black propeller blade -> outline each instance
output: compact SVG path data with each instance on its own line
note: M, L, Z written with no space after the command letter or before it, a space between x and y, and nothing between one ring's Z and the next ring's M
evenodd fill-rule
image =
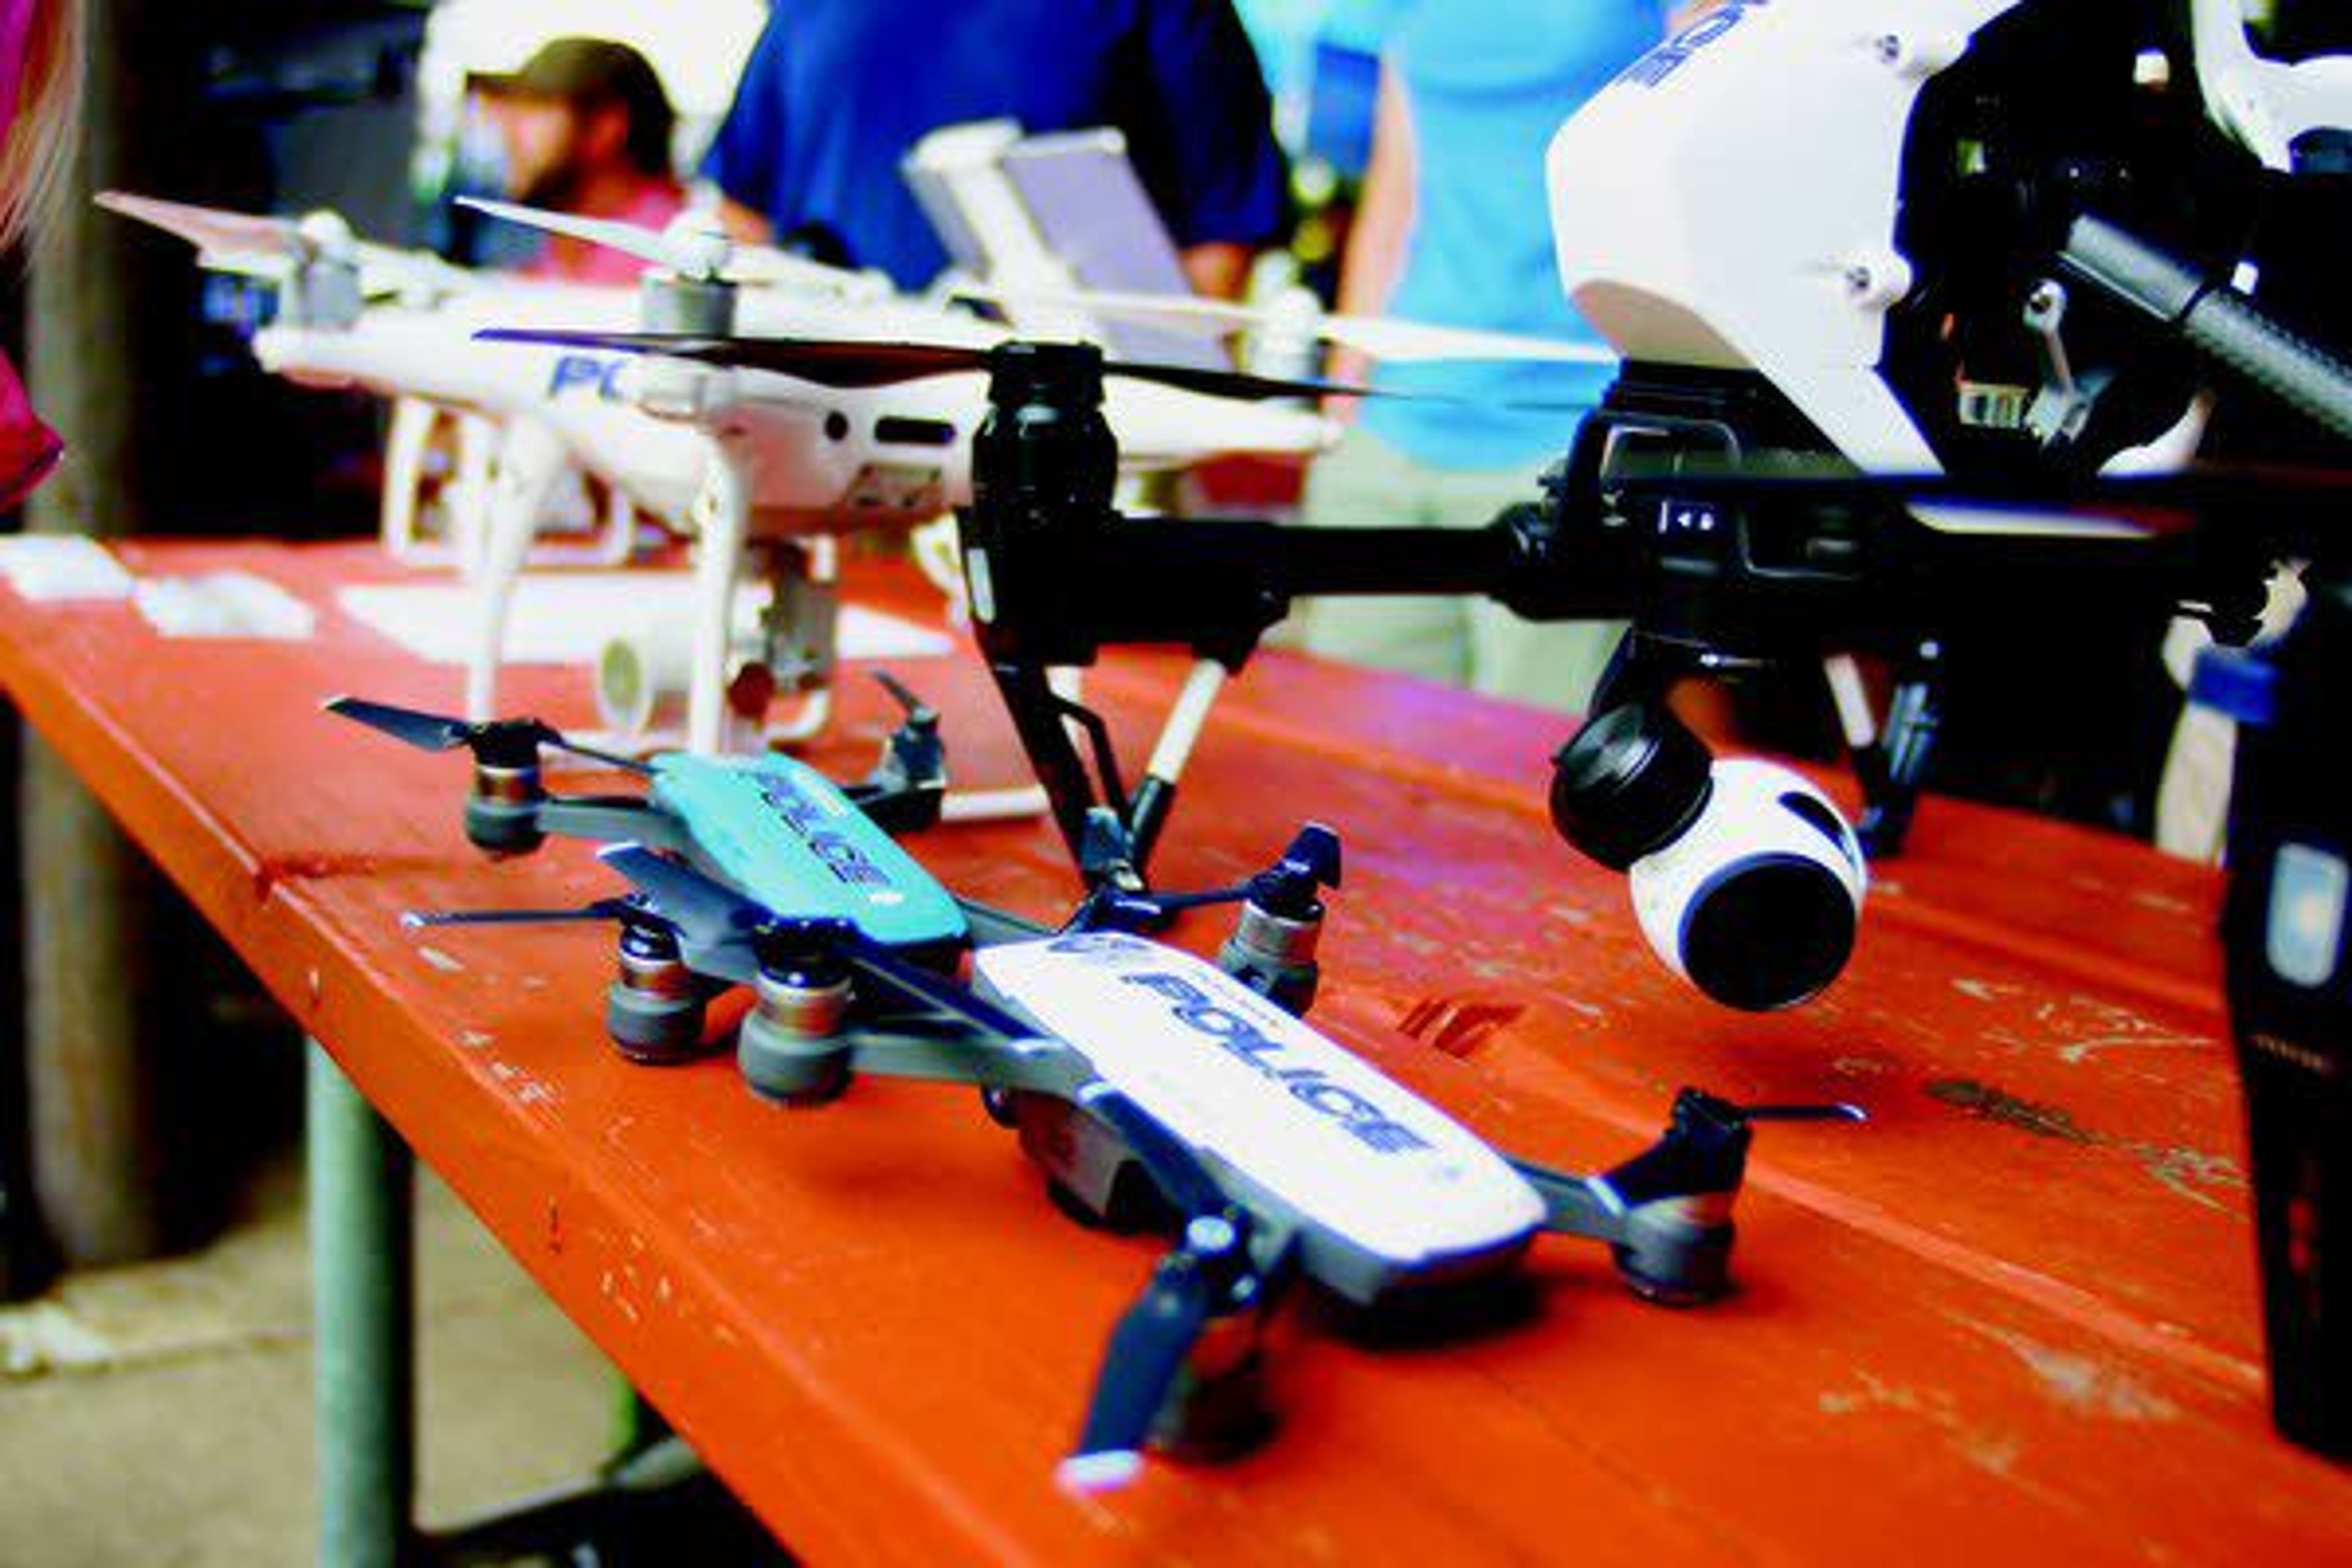
M919 727L936 726L940 718L938 710L923 700L909 687L887 671L877 669L873 673L874 678L903 710L908 723Z
M1601 1180L1629 1210L1654 1201L1737 1191L1742 1184L1753 1122L1867 1121L1867 1112L1850 1103L1742 1106L1687 1087L1676 1096L1666 1133L1652 1147L1608 1172Z
M1076 1450L1058 1466L1058 1479L1074 1489L1093 1490L1125 1485L1139 1473L1144 1447L1183 1375L1196 1346L1213 1321L1259 1305L1265 1288L1250 1259L1245 1215L1233 1209L1195 1215L1187 1225L1181 1244L1159 1264L1139 1299L1122 1317L1109 1338L1103 1364Z
M1109 1339L1097 1388L1076 1449L1057 1469L1064 1485L1086 1491L1124 1485L1139 1474L1143 1446L1209 1320L1215 1294L1204 1270L1192 1254L1181 1249L1160 1261L1142 1295L1119 1320Z
M401 916L403 925L411 929L471 926L510 926L551 923L645 919L650 911L626 899L605 899L578 908L457 910L411 910Z
M470 747L478 760L501 766L530 765L541 747L562 751L641 775L652 771L637 760L573 742L537 719L503 719L477 723L341 694L327 700L324 710L358 721L418 749L437 752Z
M1751 1123L1768 1121L1792 1122L1841 1121L1854 1122L1869 1121L1867 1111L1847 1101L1813 1104L1766 1104L1738 1107L1742 1119Z
M1078 931L1146 931L1157 928L1181 911L1200 907L1246 900L1285 918L1307 918L1323 888L1341 885L1341 841L1335 831L1321 824L1309 824L1296 836L1276 863L1243 883L1204 891L1171 893L1123 889L1109 881L1098 886L1080 906L1064 929Z
M1077 1448L1059 1468L1063 1484L1082 1490L1123 1485L1138 1473L1141 1452L1184 1375L1195 1347L1211 1324L1268 1306L1276 1264L1262 1268L1253 1248L1251 1215L1230 1200L1194 1151L1115 1087L1100 1079L1079 1089L1076 1102L1116 1131L1186 1221L1178 1246L1159 1263L1142 1295L1121 1319L1111 1335Z
M903 788L944 782L945 751L940 730L940 717L938 710L889 672L877 669L873 677L902 709L905 720L887 739L882 763L866 784L876 789Z
M642 332L527 329L487 329L476 334L478 340L660 355L723 367L766 371L835 388L866 389L951 374L991 371L994 362L991 347L876 341L733 337ZM1269 378L1238 372L1172 364L1109 361L1103 365L1104 374L1221 397L1252 400L1335 395L1391 395L1368 387L1314 379Z

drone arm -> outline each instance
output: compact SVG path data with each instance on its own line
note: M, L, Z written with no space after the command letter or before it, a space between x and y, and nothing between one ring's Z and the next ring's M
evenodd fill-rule
M1089 1069L1064 1047L1034 1037L1013 1041L982 1041L955 1031L938 1033L913 1028L893 1033L887 1025L862 1029L848 1055L851 1074L963 1085L1066 1098Z
M639 843L655 848L683 852L688 847L688 838L674 817L651 803L625 798L550 797L538 809L538 826L544 833L600 841Z
M1528 1161L1513 1158L1508 1162L1542 1198L1546 1207L1545 1230L1616 1244L1625 1237L1625 1209L1606 1188L1597 1184L1591 1177L1560 1171Z
M974 947L982 947L1033 940L1053 934L1055 928L973 900L958 898L957 902L965 916Z
M2244 295L2224 284L2210 283L2187 266L2110 223L2087 215L2074 221L2059 256L2064 270L2113 300L2136 309L2201 359L2324 427L2338 439L2352 439L2352 369L2326 349L2303 339Z

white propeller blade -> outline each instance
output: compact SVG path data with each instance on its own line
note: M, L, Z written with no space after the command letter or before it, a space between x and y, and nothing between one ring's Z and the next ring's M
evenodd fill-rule
M200 264L213 270L281 281L297 265L335 245L345 246L362 270L362 291L371 297L420 290L444 295L469 288L471 276L433 256L355 240L332 214L304 221L219 209L109 190L92 198L100 208L169 232L197 248ZM331 235L316 231L331 225Z
M1619 357L1605 346L1390 318L1287 311L1181 295L1081 290L996 290L960 289L986 300L1029 303L1099 316L1176 323L1209 323L1227 331L1301 332L1381 359L1405 361L1474 359L1612 365Z
M207 264L219 264L224 270L283 272L282 263L299 258L303 249L295 222L289 219L232 212L110 190L98 193L93 199L99 207L166 231L194 247Z
M688 278L709 281L723 279L846 293L871 292L873 283L866 276L761 247L734 245L712 218L686 214L661 231L627 222L550 211L497 200L468 196L459 198L459 204L509 222L613 249Z

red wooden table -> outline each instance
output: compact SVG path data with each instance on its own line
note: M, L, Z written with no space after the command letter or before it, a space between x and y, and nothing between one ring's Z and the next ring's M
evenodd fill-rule
M583 845L488 865L459 836L463 764L384 743L317 712L334 690L447 707L457 686L336 613L332 584L396 574L359 548L128 545L137 571L254 571L319 604L320 633L302 644L166 641L125 607L31 609L0 594L0 683L405 1138L784 1540L814 1562L1285 1563L1744 1560L2352 1561L2352 1480L2275 1438L2267 1424L2239 1111L2211 937L2219 882L2126 842L1931 799L1906 857L1881 874L1851 973L1817 1005L1762 1019L1716 1009L1670 979L1642 946L1621 883L1555 840L1541 799L1559 721L1445 690L1268 655L1230 690L1196 757L1156 871L1172 887L1254 870L1310 814L1346 835L1349 875L1326 941L1322 1026L1512 1151L1572 1167L1607 1163L1654 1135L1679 1083L1749 1100L1852 1099L1872 1123L1759 1133L1729 1300L1689 1313L1634 1302L1590 1246L1541 1243L1528 1321L1433 1343L1379 1342L1310 1308L1286 1348L1277 1440L1221 1468L1154 1466L1130 1492L1081 1502L1053 1487L1108 1331L1160 1244L1083 1232L1043 1199L1034 1173L966 1093L866 1083L826 1111L782 1114L751 1100L723 1057L674 1070L628 1067L602 1040L609 937L578 931L404 933L404 908L588 900L613 889ZM958 890L1043 917L1075 890L1052 832L1039 823L938 829L912 847ZM946 712L952 763L972 784L1006 781L1017 762L982 671L970 655L901 667ZM1182 674L1175 659L1122 655L1088 689L1136 747ZM879 697L853 686L828 765L861 772L888 718ZM560 723L586 718L583 677L519 678L516 701ZM1213 946L1223 927L1205 919L1180 939Z

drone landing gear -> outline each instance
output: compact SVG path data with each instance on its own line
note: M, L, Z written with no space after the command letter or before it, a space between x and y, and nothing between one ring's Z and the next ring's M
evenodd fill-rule
M1053 814L1090 889L1114 884L1129 890L1142 887L1149 858L1174 805L1180 779L1231 670L1215 658L1197 659L1166 719L1142 776L1131 795L1126 787L1107 721L1074 697L1076 668L1052 671L1032 664L997 663L992 668L1023 744L1039 776ZM1085 738L1087 758L1081 758L1076 737Z
M763 742L774 746L801 743L822 732L831 717L838 652L838 541L826 535L798 540L755 542L747 548L769 589L761 624L761 663L766 677L740 695L745 707L757 698L757 711L737 710L759 727ZM779 698L796 700L796 706L785 716L771 723L768 710ZM730 704L739 700L733 687L730 683Z
M1872 725L1866 704L1855 710L1832 660L1831 679L1865 805L1855 832L1873 861L1895 858L1904 847L1934 755L1935 744L1942 719L1942 652L1939 643L1928 639L1918 644L1896 667L1894 689L1883 729Z

